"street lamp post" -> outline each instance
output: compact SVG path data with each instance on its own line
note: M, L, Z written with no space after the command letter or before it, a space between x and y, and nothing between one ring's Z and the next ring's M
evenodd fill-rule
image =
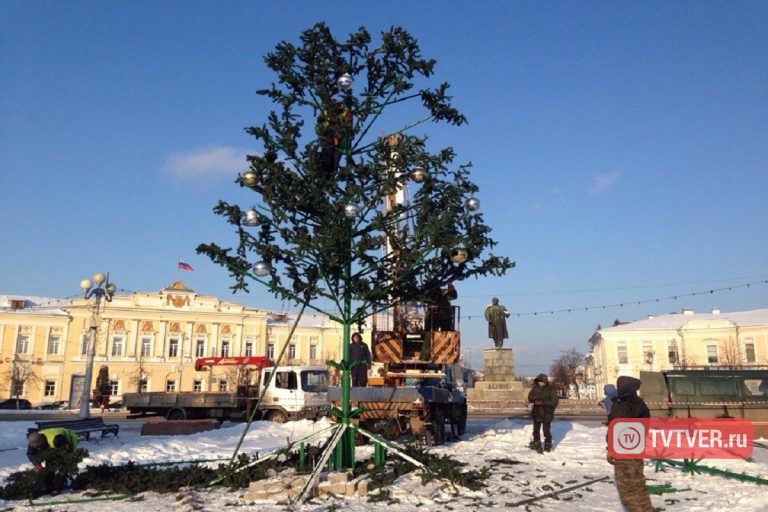
M86 369L83 392L81 399L79 417L84 418L90 417L90 393L97 338L98 326L100 322L100 308L102 299L111 302L116 290L115 284L109 282L108 274L96 273L93 277L93 282L87 278L81 281L80 285L86 300L93 298L95 299L92 309L92 318L90 330L90 337L87 352Z

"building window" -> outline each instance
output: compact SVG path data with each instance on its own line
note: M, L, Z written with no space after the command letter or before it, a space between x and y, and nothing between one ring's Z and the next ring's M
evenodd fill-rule
M193 391L197 392L201 392L202 390L202 380L196 379L194 380L193 381Z
M112 349L111 356L122 356L123 352L123 344L124 338L121 336L114 336L112 340Z
M151 356L152 352L152 338L148 337L143 337L141 341L141 357L147 357Z
M628 364L628 352L627 347L625 342L620 342L617 346L618 363L624 365Z
M317 345L312 343L309 347L309 359L312 360L316 360L317 358Z
M288 355L289 359L296 359L297 355L296 346L295 344L291 343L288 348Z
M168 357L172 358L177 357L178 357L179 341L178 339L174 338L173 338L169 340L169 344Z
M219 380L219 391L222 392L227 392L228 390L228 382L226 379L223 379Z
M671 364L676 364L678 360L677 353L677 348L675 340L670 340L668 343L668 362Z
M88 347L90 342L90 333L84 333L82 337L81 346L81 355L87 355L88 351Z
M745 346L745 358L747 363L755 363L756 361L755 347L754 343L746 343Z
M245 351L244 355L247 357L253 356L253 342L248 340L245 344Z
M229 357L230 351L230 342L227 340L221 342L221 357Z
M119 394L119 381L115 380L110 380L109 383L110 389L110 393L113 397Z
M718 364L718 349L717 345L707 345L707 360L709 364Z
M58 354L60 349L60 343L61 337L57 334L51 334L48 339L47 352L49 354Z
M44 384L44 397L55 397L55 392L56 388L55 381L46 380Z
M29 344L30 336L27 334L22 334L20 333L17 338L16 351L17 354L29 354Z
M166 383L166 392L175 392L176 388L176 384L175 380L167 380Z
M199 358L204 357L205 355L205 340L200 339L196 340L195 356Z
M650 366L653 364L654 360L655 353L653 347L653 341L647 340L642 342L642 355L644 363Z
M268 343L267 346L266 357L270 359L274 359L275 355L275 344L273 343Z
M145 379L140 379L138 383L138 392L140 393L144 393L148 392L148 381Z

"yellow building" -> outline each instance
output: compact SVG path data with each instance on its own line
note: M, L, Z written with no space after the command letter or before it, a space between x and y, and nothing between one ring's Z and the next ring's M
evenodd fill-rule
M125 392L148 391L182 391L231 390L240 377L237 367L219 366L206 371L195 371L194 362L198 357L221 356L266 356L275 359L285 345L295 318L293 314L277 314L208 296L198 294L179 281L158 292L115 296L111 302L102 301L99 314L93 384L101 366L108 366L113 396L116 400ZM79 400L85 370L87 349L94 320L94 302L81 299L70 301L17 296L0 296L0 396L26 398L34 404L66 400ZM283 364L322 364L329 359L339 359L342 328L324 316L305 313L300 322L287 349Z
M601 394L604 384L615 383L619 374L638 377L641 370L659 371L678 368L755 368L768 366L768 309L723 313L716 309L707 314L696 314L690 309L684 309L682 314L669 314L600 329L590 339L592 361L597 392Z

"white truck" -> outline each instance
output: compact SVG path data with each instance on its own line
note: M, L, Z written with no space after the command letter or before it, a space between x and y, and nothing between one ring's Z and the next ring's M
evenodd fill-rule
M316 419L325 415L327 405L328 370L323 366L266 366L265 361L245 363L256 365L259 369L256 385L238 385L236 393L224 392L162 392L126 393L123 397L125 407L130 413L143 415L152 414L161 415L170 420L213 418L221 420L245 420L256 405L261 392L272 373L275 373L261 403L256 418L282 423L286 421L300 419ZM204 369L206 365L233 364L244 364L238 361L256 358L207 358L204 365L195 364L197 369Z

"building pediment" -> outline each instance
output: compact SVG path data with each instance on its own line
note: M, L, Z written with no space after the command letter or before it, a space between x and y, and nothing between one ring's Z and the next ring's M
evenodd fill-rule
M160 291L166 293L190 293L195 294L194 290L188 287L181 281L177 281Z

